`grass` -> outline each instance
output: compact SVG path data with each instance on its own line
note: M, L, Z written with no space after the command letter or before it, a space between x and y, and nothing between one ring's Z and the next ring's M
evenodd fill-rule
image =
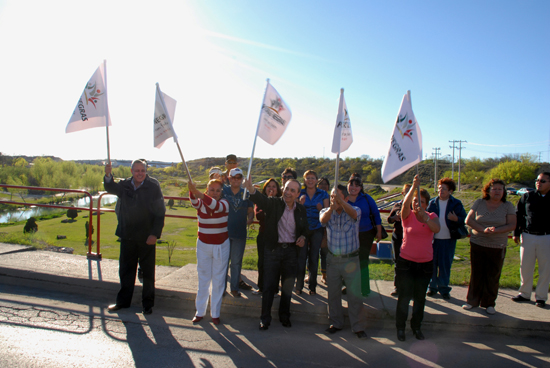
M88 220L86 212L79 212L79 215L74 222L62 223L61 221L67 219L64 214L56 218L40 218L37 222L40 230L34 235L23 235L24 221L18 223L3 225L0 229L0 242L18 244L29 245L39 249L43 249L48 246L69 247L74 249L74 254L86 255L88 250L86 241L84 224ZM192 263L196 263L196 255L195 248L197 232L196 220L167 217L161 241L157 246L156 259L156 264L179 267ZM103 257L109 259L119 259L119 243L115 233L117 222L114 212L107 212L101 215L101 243L100 251ZM451 285L468 285L470 274L469 238L457 241L456 258L452 266L451 279ZM519 247L510 239L500 282L501 287L518 288L520 284L519 267ZM256 229L257 225L251 226L243 261L243 269L257 270ZM394 276L393 264L387 261L372 261L369 267L371 279L392 281ZM467 212L476 199L480 197L480 192L461 192L456 195L463 203ZM167 214L190 216L196 216L196 211L188 206L176 206L171 209L167 209ZM171 241L177 243L170 262L168 260L168 245ZM510 200L514 203L518 200L519 196L510 196ZM538 278L538 270L535 268L535 285ZM65 235L67 239L57 239L57 235ZM94 231L92 239L97 240L97 235ZM96 245L94 244L91 251L96 252ZM96 229L96 218L93 223ZM388 214L382 214L384 219Z

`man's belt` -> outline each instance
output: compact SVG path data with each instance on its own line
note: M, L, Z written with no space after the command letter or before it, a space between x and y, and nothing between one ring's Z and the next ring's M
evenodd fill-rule
M329 252L332 256L340 258L349 258L354 257L359 255L359 250L357 250L351 253L347 254L343 254L339 255L335 254L329 250Z
M532 235L549 235L550 233L550 232L540 232L530 231L524 230L524 232Z
M282 247L284 249L290 246L294 245L294 243L283 243L279 242L278 245Z

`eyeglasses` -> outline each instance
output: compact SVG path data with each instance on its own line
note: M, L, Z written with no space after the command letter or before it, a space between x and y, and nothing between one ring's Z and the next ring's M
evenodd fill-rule
M288 176L282 176L282 178L288 180L293 179L295 178L291 175L286 175Z
M539 182L543 184L546 183L547 183L547 181L543 179L536 179L535 182L539 183Z
M237 161L229 160L231 161L227 161L228 164L237 164Z

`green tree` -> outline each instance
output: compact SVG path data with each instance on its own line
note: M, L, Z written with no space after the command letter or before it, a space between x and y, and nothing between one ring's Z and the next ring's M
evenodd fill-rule
M537 165L526 158L524 162L512 161L508 161L501 163L490 171L490 178L498 178L503 180L507 183L515 182L518 183L531 182L535 179L536 175Z
M24 158L20 157L13 162L13 166L18 167L27 167L28 165L28 163Z

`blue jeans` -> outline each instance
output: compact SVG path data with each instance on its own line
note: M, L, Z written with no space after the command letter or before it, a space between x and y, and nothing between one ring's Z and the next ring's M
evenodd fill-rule
M239 284L242 266L242 262L245 248L246 244L246 239L244 238L242 239L230 238L230 255L229 259L230 265L230 291L239 291Z
M264 253L264 288L262 296L261 322L269 326L272 320L271 311L273 303L274 295L278 290L279 280L282 280L282 290L279 307L279 320L284 321L290 319L290 309L292 293L296 277L297 263L297 250L295 245L291 245L284 248L279 243L273 250L265 248Z
M396 329L405 329L408 315L410 299L414 299L412 318L410 322L412 330L417 330L421 328L421 323L423 319L426 296L426 290L430 280L433 270L433 261L423 263L419 263L407 260L400 257L397 261L396 266L398 295L398 299L396 311Z
M456 247L456 239L434 239L433 246L433 264L434 262L433 272L429 288L432 292L438 292L442 295L449 294L452 288L449 286L451 269Z

